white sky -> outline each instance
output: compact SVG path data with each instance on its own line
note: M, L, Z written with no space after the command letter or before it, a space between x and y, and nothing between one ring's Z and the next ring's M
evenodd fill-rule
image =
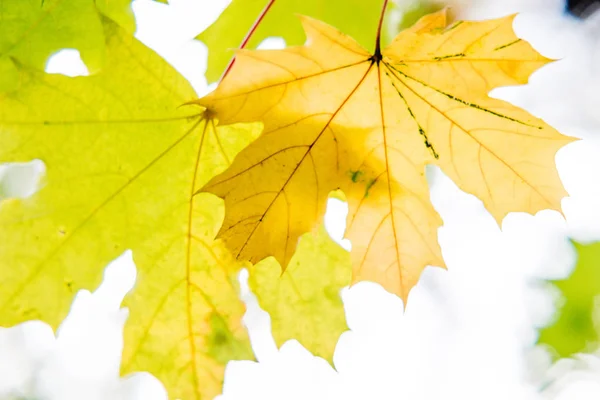
M468 9L469 18L494 17L525 10L516 22L516 30L546 56L565 58L534 75L528 87L504 89L494 92L546 119L562 131L585 139L560 151L557 160L560 174L571 197L563 201L567 224L557 212L544 211L535 216L513 213L504 220L502 232L477 198L463 193L436 169L429 170L433 204L445 222L438 235L449 271L429 268L411 294L408 311L402 314L402 302L373 283L361 283L342 292L350 330L341 336L334 358L337 373L323 360L314 357L294 340L277 349L270 335L268 318L247 291L243 296L250 306L245 318L259 362L231 362L227 369L223 400L262 399L507 399L597 399L600 394L600 360L596 356L551 367L543 349L535 348L536 327L550 320L553 310L553 292L531 283L534 279L565 276L574 263L574 254L566 235L582 240L600 240L599 130L600 48L596 33L600 27L593 19L584 24L561 15L561 2L554 0L505 1L479 0ZM135 272L128 252L105 273L105 284L95 292L80 291L70 315L59 331L58 340L46 324L36 323L0 331L0 399L19 394L51 400L90 399L165 399L164 390L157 380L143 374L118 381L122 327L128 312L117 308L121 298L133 283ZM136 0L134 8L138 19L138 37L176 67L201 94L208 90L203 76L207 52L203 44L190 40L216 18L226 3L222 1L171 0L169 7L147 0ZM86 73L76 51L65 51L49 62L48 72L75 74ZM330 234L341 241L345 206L337 201L326 216ZM28 188L23 178L0 169L0 191Z

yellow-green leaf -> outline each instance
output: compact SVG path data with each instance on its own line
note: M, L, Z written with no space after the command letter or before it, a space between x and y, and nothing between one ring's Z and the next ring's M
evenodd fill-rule
M104 16L114 21L129 33L134 33L136 27L134 14L131 5L132 0L94 0L94 3L98 11Z
M41 319L56 326L66 315L75 292L82 288L93 289L100 283L104 266L127 249L131 249L138 268L137 286L125 302L132 312L125 330L123 372L144 370L155 374L167 387L172 398L195 399L211 398L220 392L225 364L230 359L253 357L241 319L244 309L237 292L237 273L241 267L214 238L223 217L222 201L209 194L193 195L201 186L227 166L236 153L254 138L261 126L255 124L218 127L195 106L179 107L194 97L194 92L188 83L162 59L114 24L105 21L107 60L101 72L93 76L71 78L22 67L20 90L0 96L0 162L21 162L40 158L48 169L38 193L27 199L8 199L0 204L0 325L7 326L31 319Z
M21 64L39 69L43 69L49 56L60 49L71 48L79 50L83 60L92 73L101 67L104 57L104 35L101 21L105 17L112 19L130 32L135 31L135 24L130 0L6 0L0 2L0 58L9 57Z
M223 124L254 121L264 122L264 133L237 157L227 171L211 180L203 189L225 198L226 216L219 234L237 258L256 262L273 255L285 268L294 254L299 236L315 227L322 218L329 191L342 188L349 203L347 236L352 241L353 280L373 280L405 300L426 265L444 266L436 234L442 222L431 203L424 173L426 164L437 164L461 189L479 197L498 222L510 211L536 212L545 208L560 210L560 201L566 194L553 161L557 150L574 139L562 135L543 121L506 102L486 95L495 87L525 83L532 72L549 62L526 42L516 37L512 28L513 16L479 22L459 22L447 27L445 11L426 16L398 36L381 53L369 53L355 41L329 25L307 17L301 18L309 41L303 46L274 51L240 51L233 69L214 92L196 102L209 108Z
M368 48L373 45L379 17L383 0L366 1L362 0L276 0L267 14L253 34L246 48L254 48L263 40L268 37L281 37L286 40L287 45L295 45L302 44L305 38L296 18L297 14L307 15L322 20L335 26L353 37L364 46ZM234 0L214 23L196 38L208 46L209 52L206 76L209 81L216 81L223 72L227 64L251 27L270 0Z
M579 256L572 275L565 279L552 282L560 291L562 296L555 321L548 326L541 330L538 343L549 346L561 357L568 357L580 352L592 352L598 348L599 335L597 299L600 295L600 243L594 243L585 245L573 242Z
M349 253L336 244L321 227L316 235L306 234L301 238L297 250L288 267L282 274L280 265L271 258L263 261L251 267L249 282L251 288L258 298L260 304L271 316L273 336L278 346L291 339L296 339L314 354L332 362L334 350L339 337L347 328L340 292L342 288L349 285L351 281L351 267Z
M12 59L6 56L2 56L4 57L0 57L0 93L12 91L18 87L19 77L19 73L17 68Z

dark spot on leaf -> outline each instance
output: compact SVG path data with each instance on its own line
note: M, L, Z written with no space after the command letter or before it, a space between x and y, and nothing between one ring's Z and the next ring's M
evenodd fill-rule
M254 359L253 354L249 342L243 338L236 337L228 325L225 317L213 311L209 318L211 330L207 338L208 350L209 356L224 365L231 360L235 360Z
M459 58L464 57L467 55L464 53L458 53L454 54L434 57L435 60L442 60L452 58Z
M371 187L375 184L376 180L377 179L372 179L368 181L366 186L365 191L364 197L367 198L369 195L369 191Z
M350 171L350 177L352 181L352 182L357 183L360 177L363 173L362 171L358 170L354 171Z

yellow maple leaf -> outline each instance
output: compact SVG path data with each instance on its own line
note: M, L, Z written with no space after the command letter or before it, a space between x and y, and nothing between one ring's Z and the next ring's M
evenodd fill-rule
M488 97L487 93L495 87L526 83L530 74L550 61L536 52L527 42L516 37L512 29L513 16L481 22L458 22L447 28L445 10L425 17L410 29L400 33L388 47L371 55L347 35L315 19L300 17L307 35L307 45L274 51L239 51L234 69L212 94L196 101L210 110L223 125L239 122L260 121L265 125L261 137L240 153L229 168L202 188L225 199L226 217L219 234L236 257L256 262L272 254L284 267L289 263L301 234L314 229L323 214L328 192L340 188L345 192L350 207L347 236L352 242L353 280L373 280L405 299L426 265L445 267L437 240L437 229L443 223L431 204L424 169L427 164L437 165L464 190L479 197L498 222L510 211L536 212L547 208L560 210L560 199L566 195L555 168L554 159L557 150L574 139L562 135L542 121L504 101Z

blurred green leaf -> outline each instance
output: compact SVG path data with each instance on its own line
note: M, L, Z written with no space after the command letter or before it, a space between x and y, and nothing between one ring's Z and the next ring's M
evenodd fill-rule
M409 8L402 12L402 17L398 26L398 31L400 31L411 27L422 17L440 10L445 6L440 3L425 0L413 3Z
M558 316L555 322L541 331L538 343L549 346L561 357L568 357L576 353L593 351L597 345L599 334L597 323L595 319L595 305L596 299L600 293L600 242L586 245L573 242L578 254L578 260L573 273L566 279L552 282L560 290L564 303L557 312Z

